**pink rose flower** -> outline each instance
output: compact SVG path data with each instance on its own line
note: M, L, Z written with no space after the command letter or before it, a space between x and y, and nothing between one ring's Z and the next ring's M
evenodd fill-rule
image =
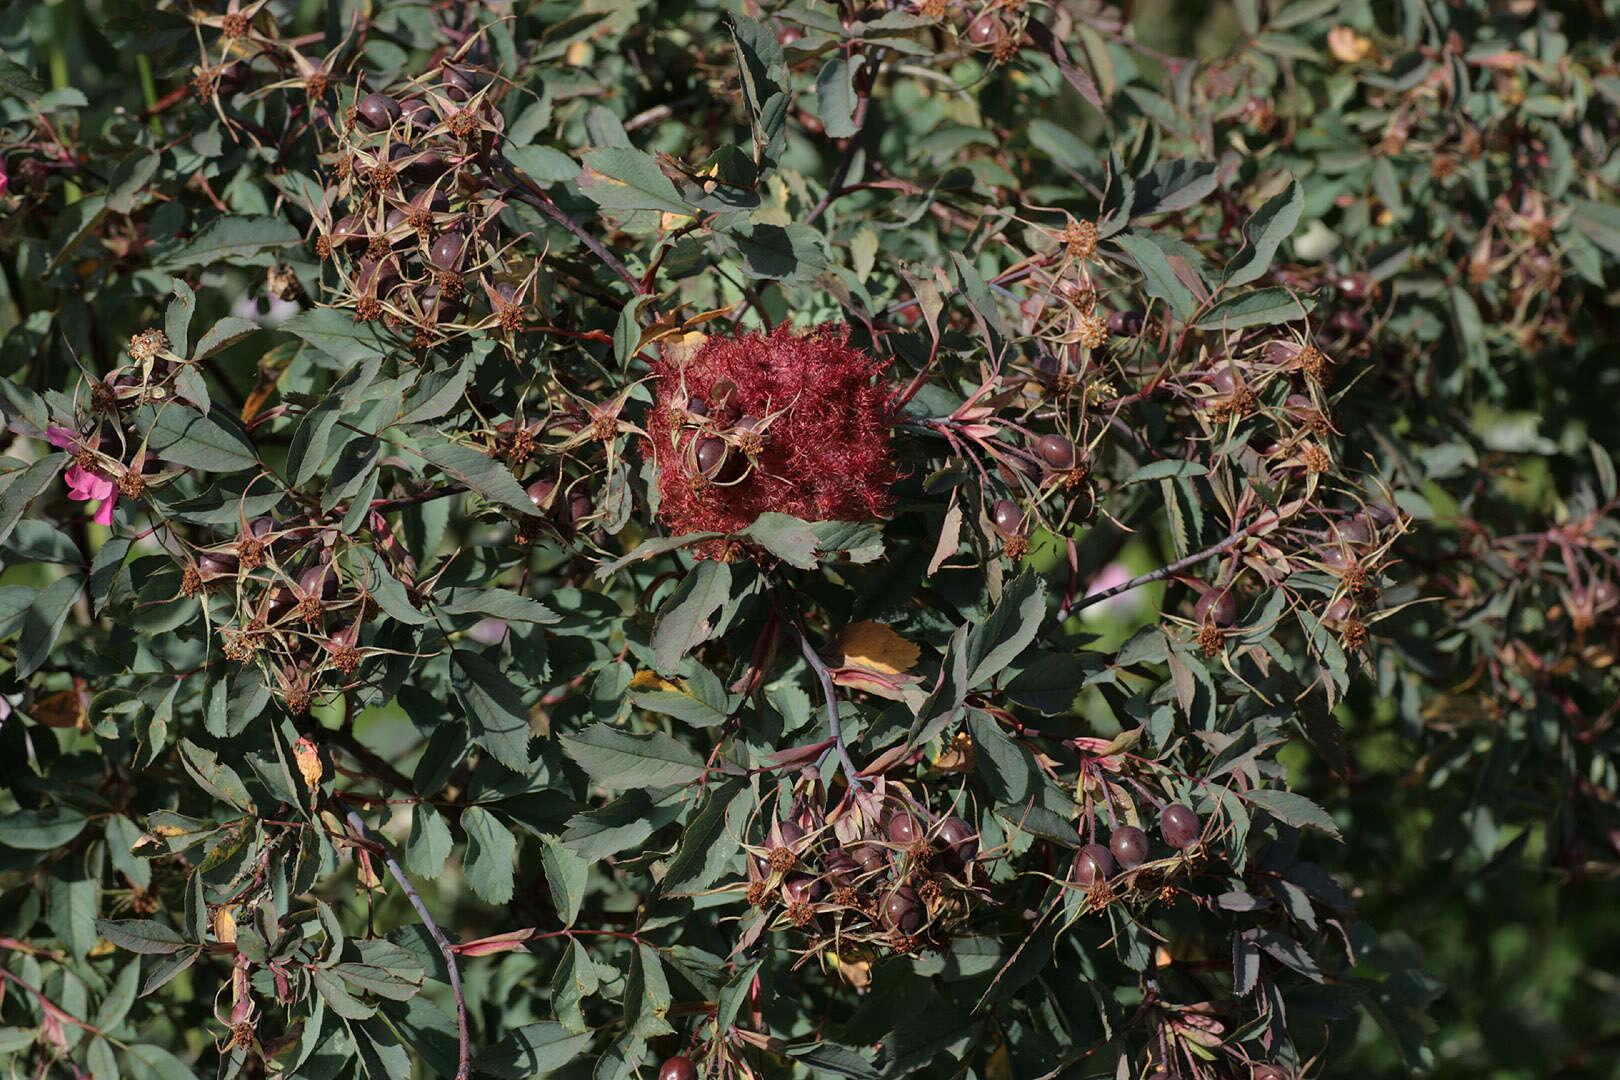
M76 501L99 502L94 519L100 525L110 525L119 490L113 479L101 472L76 463L63 474L71 499ZM47 440L55 447L77 453L83 444L75 432L60 426L52 425L47 428Z

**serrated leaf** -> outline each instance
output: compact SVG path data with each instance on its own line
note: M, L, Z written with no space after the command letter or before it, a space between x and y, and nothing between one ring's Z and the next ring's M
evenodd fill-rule
M590 864L573 851L565 847L553 836L542 837L542 865L556 911L564 926L571 926L577 917L582 904Z
M236 316L225 316L210 326L197 343L194 355L190 358L194 361L202 360L219 352L263 328L259 324Z
M841 53L837 53L823 66L816 82L817 114L827 135L834 138L848 138L857 132L855 113L858 100L852 86L850 66L846 57Z
M1198 329L1228 331L1263 325L1277 325L1303 319L1315 308L1315 302L1309 298L1300 297L1283 288L1266 288L1236 296L1227 297L1209 308L1193 326Z
M663 895L674 895L684 892L700 892L712 886L741 849L727 841L733 806L747 792L747 783L741 779L732 779L709 790L701 807L688 822L675 857L670 863L660 887Z
M486 454L470 446L446 441L421 445L417 450L429 463L488 500L518 511L527 516L539 516L540 512L509 470Z
M512 682L487 658L458 648L451 656L451 685L465 712L467 721L476 741L487 750L502 764L516 772L525 772L529 767L528 748L530 729L528 712Z
M1236 287L1256 280L1267 273L1282 242L1290 236L1298 225L1305 203L1304 192L1296 179L1290 177L1287 188L1266 201L1246 222L1243 231L1247 245L1231 260L1226 269L1224 287Z
M1270 788L1263 788L1239 793L1242 799L1255 807L1265 810L1284 823L1299 828L1315 828L1339 839L1340 833L1335 820L1318 805L1305 797L1296 793Z
M1044 581L1031 572L1026 572L1013 581L1005 590L1000 601L985 620L970 632L967 643L968 687L977 687L988 681L1020 655L1038 633L1046 612L1046 587Z
M479 897L492 904L504 904L511 899L514 888L513 862L517 847L515 837L492 813L480 806L473 806L464 811L460 824L470 839L465 870L469 882Z
M95 922L97 932L114 945L132 952L147 955L163 955L177 952L187 944L177 932L168 926L147 919L119 920L108 920L102 919Z
M710 617L729 599L732 578L729 563L707 560L699 563L681 582L660 608L654 626L651 640L655 665L660 672L673 673L686 653L711 635Z
M685 745L660 732L636 734L597 722L576 735L563 735L560 740L566 753L600 783L611 788L652 788L692 783L703 776L705 771L702 761Z
M268 248L279 248L300 242L301 234L290 222L275 216L235 216L216 219L162 260L162 266L173 269L205 265L226 261L240 264L252 259Z
M652 211L689 216L693 210L681 197L673 182L660 170L654 158L642 151L627 147L604 147L586 151L581 156L588 171L577 180L581 193L604 209L619 211Z
M525 1025L507 1033L504 1037L478 1054L476 1061L476 1070L506 1080L518 1080L550 1074L582 1054L591 1044L592 1034L571 1032L558 1022L547 1021Z

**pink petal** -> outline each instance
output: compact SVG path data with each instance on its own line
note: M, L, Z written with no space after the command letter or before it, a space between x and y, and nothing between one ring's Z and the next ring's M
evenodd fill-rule
M71 498L82 501L107 499L114 492L115 486L112 480L82 466L75 464L66 471L64 479L69 488Z
M56 425L50 425L47 429L47 438L51 445L61 449L71 449L79 442L78 437L72 430Z
M102 501L94 517L94 521L100 525L111 526L112 516L117 497L116 492Z

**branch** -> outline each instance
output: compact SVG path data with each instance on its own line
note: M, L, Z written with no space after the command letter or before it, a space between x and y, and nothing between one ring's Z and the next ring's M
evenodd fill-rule
M382 858L391 874L400 886L439 949L445 961L456 1007L459 1043L458 1064L456 1080L469 1080L471 1060L471 1047L467 1011L454 946L448 941L398 863L392 855L384 839L370 828L353 809L346 811L346 818L351 827L363 838L380 850Z
M516 186L509 193L530 204L574 235L638 295L649 293L651 290L631 274L624 264L558 206L552 199L529 178L501 157L497 165Z
M799 622L798 612L785 609L770 578L765 577L766 584L779 617L797 642L802 654L818 677L824 694L826 714L836 753L851 787L857 789L861 787L858 771L854 765L843 736L835 687L830 670L809 642Z
M880 48L874 54L866 93L861 96L858 106L857 130L845 143L841 159L825 193L804 219L804 224L809 225L814 223L835 198L848 192L842 186L852 166L855 153L865 134L871 111L870 106L876 90L878 79L887 50Z
M1085 608L1147 584L1164 579L1225 552L1249 536L1262 526L1275 523L1277 519L1273 516L1255 521L1216 544L1158 569L1141 575L1115 587L1086 595L1071 603L1067 601L1058 609L1056 622L1045 634L1053 632L1070 616Z

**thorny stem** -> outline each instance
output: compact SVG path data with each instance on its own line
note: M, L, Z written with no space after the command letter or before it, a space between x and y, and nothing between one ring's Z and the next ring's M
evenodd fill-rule
M471 1059L471 1045L467 1010L454 948L448 941L381 836L370 829L355 810L346 811L346 818L351 827L363 838L378 848L385 864L427 929L444 958L456 1007L459 1045L456 1080L469 1080Z
M802 654L817 676L824 694L826 713L835 751L851 788L859 789L862 785L843 736L836 692L830 670L809 642L800 624L798 613L788 609L783 605L770 578L766 577L766 584L781 621L788 629L798 644Z

